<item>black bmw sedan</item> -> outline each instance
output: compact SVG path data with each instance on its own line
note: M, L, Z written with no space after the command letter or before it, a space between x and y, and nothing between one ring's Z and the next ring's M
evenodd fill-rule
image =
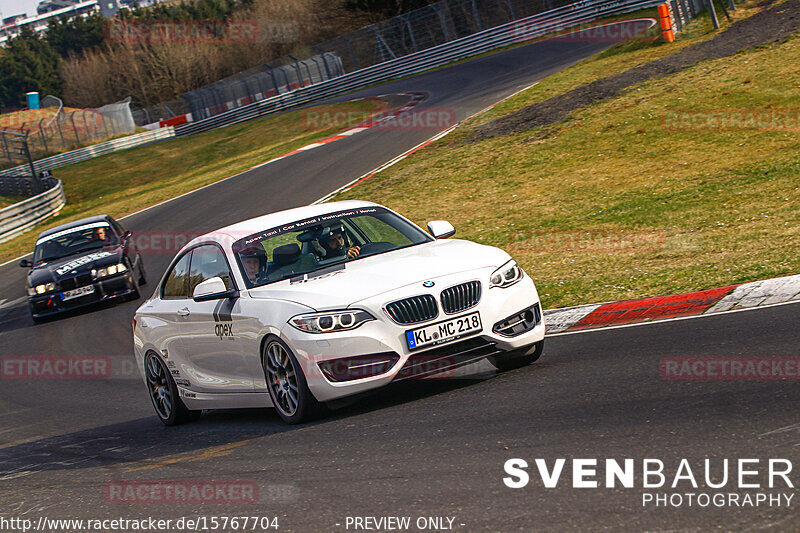
M140 254L136 250L131 234L110 216L100 215L71 222L46 230L39 235L34 249L32 261L24 258L19 265L30 269L27 278L27 290L30 309L34 321L64 311L111 299L135 299L139 297L139 286L146 282L145 271Z

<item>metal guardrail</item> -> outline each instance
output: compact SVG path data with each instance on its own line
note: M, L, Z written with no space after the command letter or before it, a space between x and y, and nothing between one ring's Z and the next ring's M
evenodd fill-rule
M594 2L582 2L551 10L486 30L437 46L349 73L283 94L255 102L203 120L175 127L176 136L185 136L249 120L323 99L341 95L351 91L399 77L416 74L455 61L562 30L600 18L656 6L665 0L602 0Z
M192 123L129 136L49 157L35 162L38 170L49 170L118 151L148 144L176 136L185 136L253 119L342 94L400 77L415 74L462 59L566 29L602 18L656 6L666 0L584 0L577 3L543 12L426 49L259 101ZM23 170L23 166L0 171L0 176L19 175Z
M157 130L144 132L99 143L93 145L41 159L35 162L35 166L38 171L50 170L83 161L103 155L144 145L174 137L175 133L173 127L166 127ZM0 171L0 176L14 176L29 173L27 165L22 165Z
M44 192L8 207L0 210L0 243L5 242L25 231L36 224L58 212L66 203L62 181L50 178L49 182L50 188Z

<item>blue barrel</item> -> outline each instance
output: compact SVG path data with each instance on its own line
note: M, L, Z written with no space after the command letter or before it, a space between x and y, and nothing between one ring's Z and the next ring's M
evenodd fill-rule
M40 105L39 92L29 92L26 93L28 105L28 109L39 109Z

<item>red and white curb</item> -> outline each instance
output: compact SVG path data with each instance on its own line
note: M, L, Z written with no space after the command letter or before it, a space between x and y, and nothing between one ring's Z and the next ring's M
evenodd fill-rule
M544 311L546 332L550 334L611 326L615 326L740 310L800 301L800 275L764 280L695 292L659 297L594 304L548 310Z
M351 136L382 124L387 121L395 118L409 111L426 98L426 95L421 93L397 93L397 95L409 96L410 100L406 105L387 114L379 114L377 118L348 129L316 142L291 151L283 155L252 167L251 170L286 158L301 152L307 151ZM382 95L377 98L385 97L390 95Z

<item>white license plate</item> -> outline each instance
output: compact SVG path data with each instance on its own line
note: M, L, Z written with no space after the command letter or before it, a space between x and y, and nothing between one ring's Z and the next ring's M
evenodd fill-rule
M93 293L95 289L93 285L87 285L89 286L80 287L76 289L68 291L64 291L62 294L62 300L68 300L73 299L89 294Z
M442 344L455 340L469 334L481 331L482 325L478 311L470 314L443 321L430 325L406 331L406 338L409 349L413 350L426 346Z

